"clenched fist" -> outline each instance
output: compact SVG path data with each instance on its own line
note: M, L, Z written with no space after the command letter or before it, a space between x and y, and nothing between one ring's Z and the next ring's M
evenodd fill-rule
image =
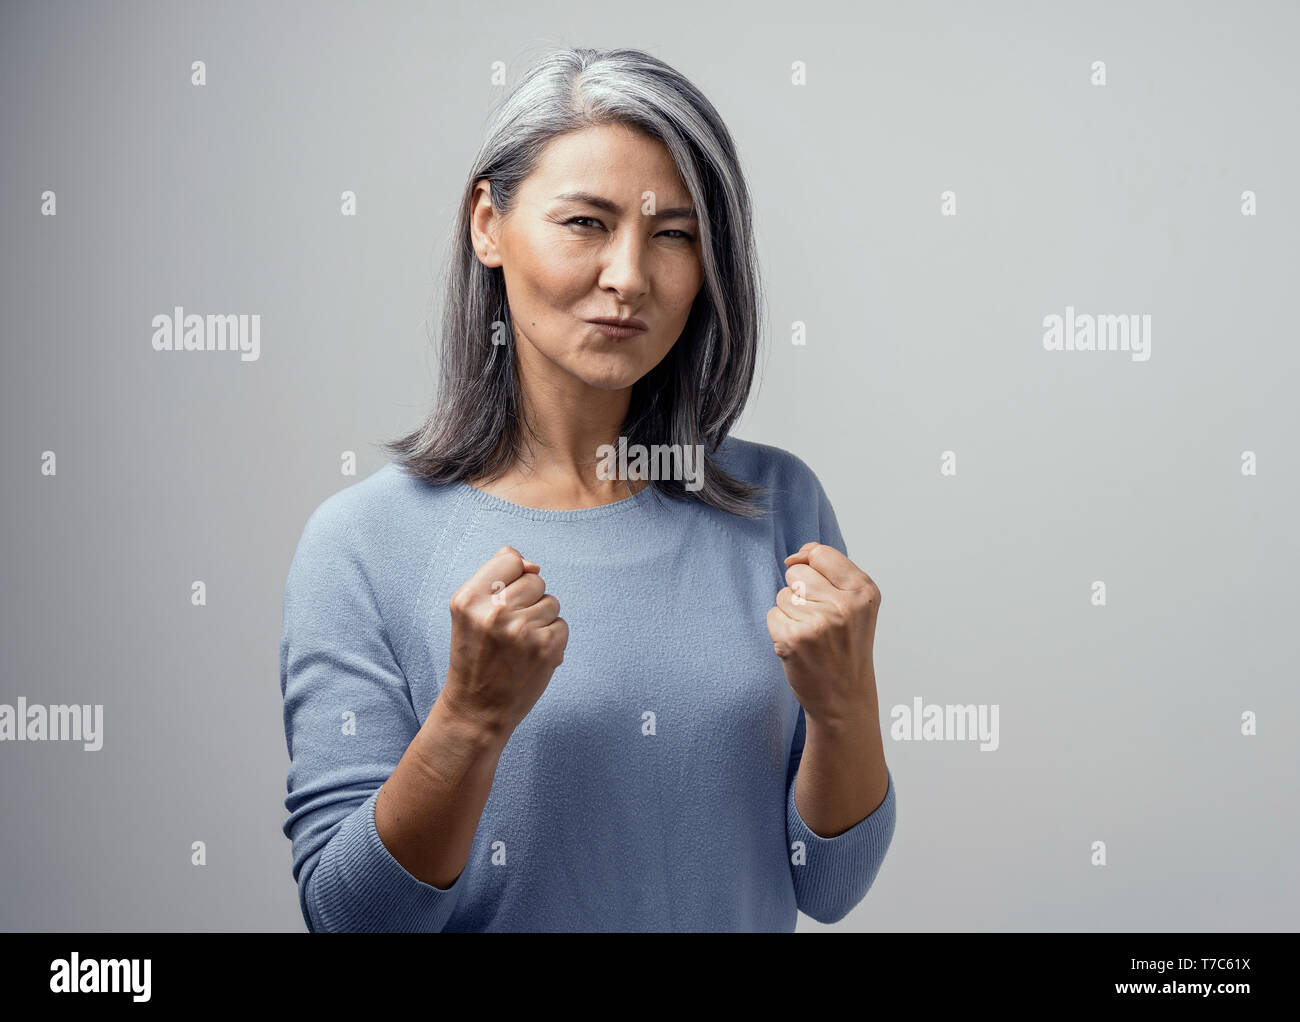
M856 719L865 713L874 714L877 700L873 655L875 629L881 594L872 579L843 554L831 546L810 542L785 559L787 587L780 590L766 620L775 651L782 661L788 683L808 717L819 720Z
M559 615L559 601L546 592L538 564L528 561L514 548L505 546L479 568L454 594L449 603L452 621L448 677L440 695L459 716L494 732L510 734L538 701L563 658L568 636L568 625Z

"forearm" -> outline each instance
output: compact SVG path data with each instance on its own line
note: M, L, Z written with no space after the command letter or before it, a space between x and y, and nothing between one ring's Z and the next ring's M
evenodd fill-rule
M450 888L464 870L500 758L510 734L486 728L454 712L446 700L437 699L430 714L379 793L375 807L375 828L390 853L410 875L440 889Z
M817 719L805 712L806 739L795 782L796 809L816 836L831 838L846 832L876 810L886 798L889 781L879 720L878 702L873 697L869 703L834 718Z

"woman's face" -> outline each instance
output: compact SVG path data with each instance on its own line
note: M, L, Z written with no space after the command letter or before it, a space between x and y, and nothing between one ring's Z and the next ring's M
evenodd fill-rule
M552 139L531 175L518 187L515 207L504 218L492 208L486 179L477 185L472 216L472 237L481 262L503 270L521 370L558 370L591 387L610 391L629 387L661 361L681 334L703 279L698 223L690 214L692 203L665 145L620 123L587 128ZM587 320L598 317L637 318L648 328L621 340L605 335Z

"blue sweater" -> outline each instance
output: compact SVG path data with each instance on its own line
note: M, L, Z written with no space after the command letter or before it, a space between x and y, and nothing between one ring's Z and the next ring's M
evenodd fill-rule
M614 504L575 510L528 509L461 483L430 486L391 463L324 500L308 519L289 570L283 602L281 684L289 759L285 823L304 920L311 931L793 931L799 910L826 924L840 920L863 899L880 869L896 824L893 773L883 804L847 832L827 839L812 833L799 814L793 795L806 724L774 649L764 619L784 583L784 558L812 539L847 552L831 505L813 470L790 452L730 437L718 448L718 462L735 475L771 488L771 517L751 522L702 504L663 497L650 487ZM504 748L466 866L450 888L436 888L408 874L377 836L376 796L430 711L448 669L451 594L504 544L536 562L570 629L564 660Z

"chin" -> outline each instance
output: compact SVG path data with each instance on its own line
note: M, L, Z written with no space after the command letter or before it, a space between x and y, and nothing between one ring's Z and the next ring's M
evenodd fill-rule
M624 372L616 373L594 373L578 374L580 379L589 386L595 389L613 391L626 389L632 386L641 376Z
M653 366L644 366L625 359L609 358L600 360L599 364L587 364L571 368L571 372L589 386L603 390L621 390L630 387L649 371Z

